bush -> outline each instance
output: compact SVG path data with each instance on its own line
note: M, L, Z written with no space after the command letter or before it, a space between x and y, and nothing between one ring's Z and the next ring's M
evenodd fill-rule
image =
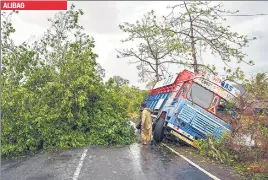
M228 148L229 141L230 137L230 134L227 134L220 139L222 140L216 140L209 136L205 139L200 139L198 143L199 143L199 150L201 154L211 157L215 159L221 163L226 164L232 164L236 159L236 155L230 152L230 151Z

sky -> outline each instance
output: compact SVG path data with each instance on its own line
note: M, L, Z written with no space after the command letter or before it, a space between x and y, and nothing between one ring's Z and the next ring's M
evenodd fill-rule
M143 89L145 87L145 83L139 83L138 71L135 65L130 65L128 59L120 59L116 58L117 52L114 50L134 46L130 44L126 45L119 41L128 35L124 33L117 27L124 22L134 23L138 20L141 19L144 14L153 9L157 15L166 15L169 11L166 7L169 5L173 5L179 3L174 1L116 1L81 1L79 2L68 2L68 7L73 3L77 8L81 8L85 13L82 17L80 22L84 27L87 33L95 39L95 44L96 46L94 50L99 56L97 60L105 70L106 75L106 79L113 76L117 75L129 80L131 85L137 86ZM252 67L245 65L241 65L241 68L245 71L247 75L253 75L259 72L268 72L268 53L267 49L268 45L268 16L253 16L249 17L228 17L227 22L233 30L239 33L247 35L251 37L256 37L257 39L249 44L249 47L244 50L248 55L245 60L254 60L256 65ZM13 36L14 41L17 43L21 43L30 39L34 40L42 35L42 34L49 26L47 19L52 16L58 11L21 11L18 15L14 16L12 22L17 32ZM239 10L239 14L247 14L268 13L268 1L226 1L224 4L225 9L232 10ZM222 63L215 57L207 53L203 53L202 58L205 63L215 64L216 66L221 67ZM181 70L175 67L170 69L172 74L176 73Z

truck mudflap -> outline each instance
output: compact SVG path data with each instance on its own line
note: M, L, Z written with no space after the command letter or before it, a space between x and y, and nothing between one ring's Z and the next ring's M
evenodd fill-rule
M170 131L170 135L171 134L177 138L196 148L199 149L199 144L198 142L194 137L182 130L170 123L167 123L167 127L171 129Z

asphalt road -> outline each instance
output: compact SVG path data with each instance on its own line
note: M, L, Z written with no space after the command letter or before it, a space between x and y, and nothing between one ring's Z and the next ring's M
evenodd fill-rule
M164 147L147 145L146 147L139 144L134 144L132 145L120 148L111 148L91 147L66 151L41 153L31 157L27 157L16 160L2 160L2 165L1 170L2 180L204 180L211 179L205 174L178 156L170 152Z

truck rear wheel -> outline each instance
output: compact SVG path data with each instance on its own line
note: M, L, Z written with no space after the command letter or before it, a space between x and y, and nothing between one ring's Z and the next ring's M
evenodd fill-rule
M164 127L165 119L161 118L156 122L153 133L153 136L154 140L159 143L160 142L163 140L164 136Z

